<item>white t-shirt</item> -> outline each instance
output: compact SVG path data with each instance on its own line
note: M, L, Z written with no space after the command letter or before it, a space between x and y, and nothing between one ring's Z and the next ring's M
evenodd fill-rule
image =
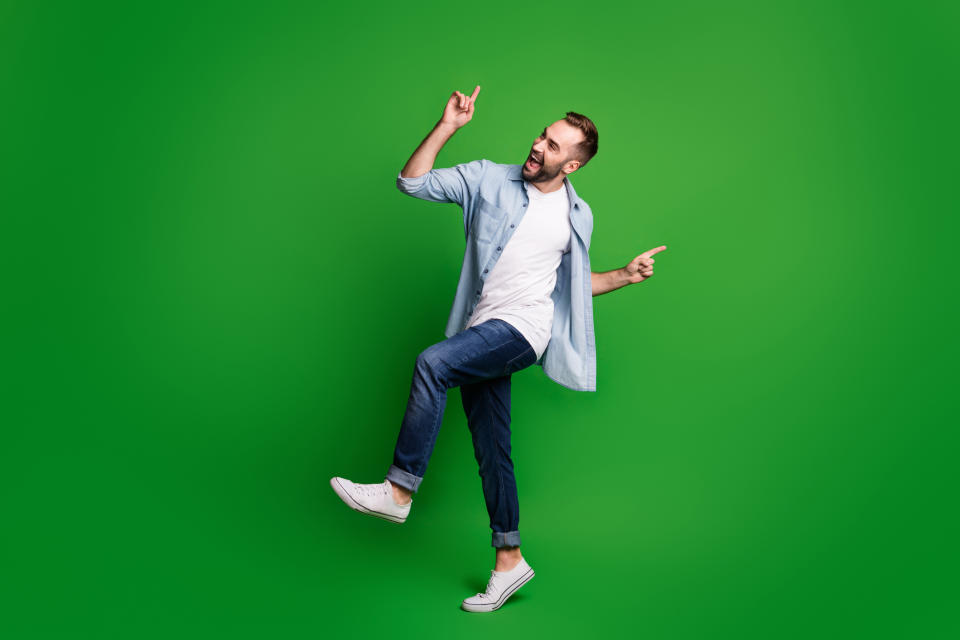
M466 327L473 326L494 318L505 320L515 327L533 347L539 360L548 345L552 330L554 305L551 296L556 284L557 271L563 254L571 250L570 204L565 185L553 192L543 193L536 187L524 180L529 199L527 210L486 280L478 303Z

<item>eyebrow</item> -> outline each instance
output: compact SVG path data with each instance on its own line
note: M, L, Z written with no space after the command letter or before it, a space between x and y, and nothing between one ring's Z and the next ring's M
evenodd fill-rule
M550 143L557 149L559 149L560 148L558 143L546 135L546 127L544 127L542 134L548 141Z

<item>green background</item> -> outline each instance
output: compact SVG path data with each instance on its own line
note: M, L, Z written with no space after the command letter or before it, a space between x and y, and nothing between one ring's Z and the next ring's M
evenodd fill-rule
M0 486L0 623L7 638L276 637L518 637L522 634L671 638L958 637L955 365L957 354L953 248L957 237L957 3L438 3L62 3L5 2L0 7L0 164L5 319ZM483 589L494 562L487 517L458 391L452 389L436 450L408 522L401 527L347 510L327 485L331 475L378 482L389 465L417 354L442 338L464 252L460 209L409 198L395 189L396 174L435 122L452 90L469 91L481 84L474 119L441 150L436 167L479 159L520 164L540 129L572 109L592 117L600 132L599 154L571 179L596 216L590 256L594 270L618 269L643 250L664 244L653 279L595 298L598 393L573 392L552 382L536 366L513 376L513 438L525 554L538 576L494 615L460 612L461 599Z

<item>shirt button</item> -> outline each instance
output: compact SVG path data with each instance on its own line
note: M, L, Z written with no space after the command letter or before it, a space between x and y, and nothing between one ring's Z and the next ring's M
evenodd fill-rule
M512 224L511 223L510 228L514 228L514 226L516 225Z
M497 248L497 251L501 251L501 247L499 245Z
M484 273L487 273L488 271L488 269L484 269Z

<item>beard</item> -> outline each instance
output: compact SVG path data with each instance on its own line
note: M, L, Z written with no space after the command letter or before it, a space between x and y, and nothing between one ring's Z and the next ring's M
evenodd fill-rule
M561 171L563 163L559 163L555 165L542 165L534 172L530 172L525 162L522 166L522 175L525 180L532 183L547 182L554 179Z

